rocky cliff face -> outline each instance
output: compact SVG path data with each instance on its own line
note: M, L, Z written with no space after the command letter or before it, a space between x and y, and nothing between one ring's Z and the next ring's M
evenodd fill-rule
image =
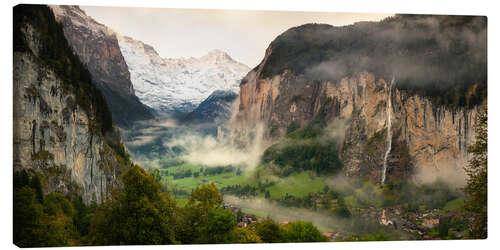
M102 202L114 186L119 185L119 177L128 165L125 160L126 156L119 156L108 141L103 135L99 127L100 121L95 112L84 109L80 104L81 100L75 93L86 95L93 93L82 93L83 88L76 92L68 80L57 73L53 66L48 64L45 55L46 44L45 37L50 36L55 36L52 41L57 41L64 45L58 50L62 53L68 52L63 48L69 48L62 34L62 30L57 33L57 27L49 9L43 6L18 6L14 13L15 19L15 44L13 67L13 86L14 171L20 171L24 170L32 174L37 174L41 176L43 189L46 193L56 191L66 194L71 193L81 195L85 202ZM72 64L71 60L63 55L59 58L64 58L66 64ZM74 64L68 68L77 68ZM111 137L111 132L107 132L107 136ZM98 104L92 102L91 107ZM55 33L45 33L51 30Z
M109 104L115 120L119 125L128 126L135 121L152 119L153 115L150 109L141 103L136 96L130 77L129 69L121 52L119 44L115 32L104 25L97 22L87 15L77 6L52 5L51 7L57 19L63 26L65 36L76 53L82 62L86 64L94 80L103 92Z
M323 24L308 24L292 28L280 35L270 44L262 61L256 68L249 72L240 85L239 110L233 120L235 140L245 142L255 134L255 129L260 126L267 129L266 138L270 141L275 141L284 136L289 128L319 124L341 139L342 149L339 156L343 162L345 174L366 176L382 184L386 172L388 180L413 178L417 181L425 181L439 175L449 179L459 174L468 158L467 149L474 137L473 124L481 105L485 103L487 90L486 77L486 18L473 16L396 15L379 22L363 22L340 27ZM386 165L388 171L382 171Z
M341 155L344 165L344 170L347 175L360 175L367 176L378 182L381 178L384 154L389 146L386 139L388 124L388 102L390 97L392 103L391 114L392 148L389 152L387 174L389 179L405 179L415 177L417 181L424 181L427 176L415 174L421 172L447 175L460 172L468 157L466 149L474 137L473 122L479 108L467 109L462 108L452 109L433 104L429 99L416 95L408 95L395 88L390 93L388 81L382 78L376 79L372 73L364 72L352 77L344 77L339 82L307 80L303 75L297 75L287 70L283 73L270 78L259 77L261 69L272 49L268 50L261 66L250 72L240 86L240 103L239 110L233 121L235 136L248 136L259 123L268 130L266 138L270 138L270 130L278 131L281 137L285 135L288 126L293 123L305 126L319 117L331 124L343 124L333 129L334 133L341 133L344 141Z

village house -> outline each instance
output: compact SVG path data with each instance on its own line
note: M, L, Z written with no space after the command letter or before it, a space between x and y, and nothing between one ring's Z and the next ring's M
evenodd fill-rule
M436 217L424 218L422 222L422 226L426 227L427 228L433 228L439 225L439 217L435 216Z

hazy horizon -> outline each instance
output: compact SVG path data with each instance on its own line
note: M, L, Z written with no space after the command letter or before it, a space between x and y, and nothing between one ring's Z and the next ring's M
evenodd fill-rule
M223 50L236 60L243 63L252 68L260 63L269 44L277 36L292 27L308 23L325 23L336 26L348 25L360 21L378 21L393 14L348 13L320 12L272 11L248 10L222 10L188 9L146 8L120 7L80 6L89 16L119 33L141 41L154 47L161 57L168 58L191 57L200 57L215 49Z

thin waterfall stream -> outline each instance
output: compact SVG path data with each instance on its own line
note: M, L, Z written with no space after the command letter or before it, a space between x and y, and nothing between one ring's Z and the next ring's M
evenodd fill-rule
M387 162L390 152L392 148L392 118L392 88L394 84L395 78L393 77L388 87L389 87L389 92L386 109L387 119L387 134L386 141L388 146L384 156L382 175L381 184L382 186L385 182L386 178L387 166Z

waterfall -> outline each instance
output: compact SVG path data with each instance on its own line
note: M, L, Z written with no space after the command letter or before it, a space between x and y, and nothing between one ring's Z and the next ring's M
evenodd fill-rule
M383 167L381 183L382 185L385 183L387 167L387 162L392 146L392 130L391 132L392 124L392 120L391 122L392 114L392 89L395 80L393 76L389 86L389 93L386 107L387 121L387 135L386 139L387 145L387 149L384 156Z

